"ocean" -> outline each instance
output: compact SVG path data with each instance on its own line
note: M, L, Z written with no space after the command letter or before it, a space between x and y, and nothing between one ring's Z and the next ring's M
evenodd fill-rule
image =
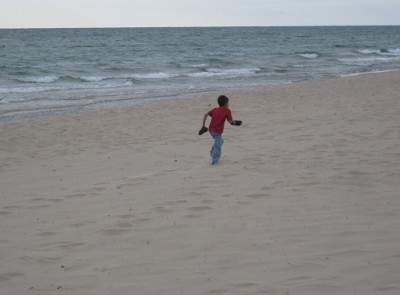
M182 97L208 91L225 91L256 86L291 83L308 80L315 80L363 73L400 70L400 26L376 26L340 27L238 27L146 28L51 29L18 29L0 30L0 125L25 120L111 107L146 103L159 100Z

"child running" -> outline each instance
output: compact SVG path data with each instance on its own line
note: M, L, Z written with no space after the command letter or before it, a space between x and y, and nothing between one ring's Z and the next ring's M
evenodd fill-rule
M229 108L229 100L227 96L221 95L218 99L218 103L219 107L211 110L204 114L202 127L200 131L199 130L199 135L209 131L215 142L210 152L212 160L212 166L218 163L220 159L222 150L222 145L224 141L222 137L222 134L224 130L225 119L232 125L238 126L242 125L242 121L237 120L233 120L231 112ZM205 126L208 116L212 117L208 130Z

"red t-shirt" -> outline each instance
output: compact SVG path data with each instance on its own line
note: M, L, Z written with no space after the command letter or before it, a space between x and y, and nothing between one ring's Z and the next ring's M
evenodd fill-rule
M209 126L209 131L212 132L223 133L225 120L232 121L232 117L231 112L227 107L223 106L221 107L215 108L209 111L208 114L212 117L211 122Z

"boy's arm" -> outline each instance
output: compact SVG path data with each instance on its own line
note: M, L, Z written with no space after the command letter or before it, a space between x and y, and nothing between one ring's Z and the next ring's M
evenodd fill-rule
M237 125L236 122L236 120L233 120L232 115L230 110L228 108L227 117L226 115L226 120L232 125Z
M207 113L204 114L203 119L202 127L205 127L206 122L207 118L209 115L208 111Z
M199 132L198 134L201 135L208 131L208 128L205 127L206 120L209 115L208 113L205 113L203 117L203 120L202 127Z

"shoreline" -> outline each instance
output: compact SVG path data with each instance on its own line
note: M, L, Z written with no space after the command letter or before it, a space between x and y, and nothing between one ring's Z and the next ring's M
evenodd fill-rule
M226 92L234 119L243 120L243 126L226 126L221 163L212 167L209 156L212 139L208 134L198 136L202 115L216 105L217 95L207 93L194 97L126 108L117 108L0 126L0 258L0 279L2 291L9 295L29 293L52 294L56 292L72 294L231 294L235 293L280 295L285 294L308 295L377 294L398 295L400 290L399 274L400 212L399 185L400 71L271 86Z
M29 115L21 115L18 113L18 119L12 119L2 122L0 119L0 126L14 124L29 121L36 121L50 119L56 119L61 117L82 114L90 112L95 112L103 110L109 110L115 108L129 108L141 105L153 104L155 103L194 98L199 96L216 94L219 93L228 93L240 91L243 91L267 87L280 86L317 81L322 81L343 78L354 77L362 75L371 75L394 72L399 72L400 70L383 70L381 71L367 72L339 75L340 76L312 80L308 80L275 84L270 84L235 88L234 86L223 90L200 90L196 92L164 96L141 98L136 99L124 98L122 104L120 100L99 102L94 103L92 107L90 104L84 106L74 107L65 107L49 109L28 110L25 112ZM41 115L35 115L35 113L41 113ZM110 106L99 106L102 105L112 105ZM21 111L17 110L17 112L23 112Z

